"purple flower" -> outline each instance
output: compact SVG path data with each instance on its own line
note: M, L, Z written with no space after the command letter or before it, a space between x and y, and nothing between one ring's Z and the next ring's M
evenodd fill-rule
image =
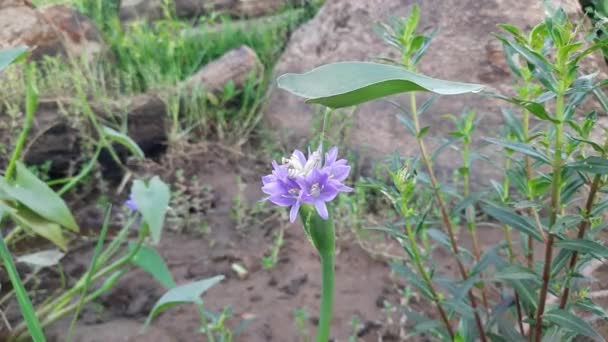
M129 210L133 211L137 211L138 209L136 204L132 197L132 195L130 194L128 199L124 204Z
M350 167L344 159L337 159L338 149L334 147L325 154L325 162L323 163L321 149L309 153L308 159L300 150L295 150L289 158L283 158L282 165L273 160L273 170L272 174L262 177L263 184L262 191L269 196L265 199L279 206L290 207L290 219L292 223L296 220L299 209L302 204L308 204L313 205L320 216L324 219L329 218L326 203L332 200L341 192L349 192L353 190L342 183L347 177L350 171Z

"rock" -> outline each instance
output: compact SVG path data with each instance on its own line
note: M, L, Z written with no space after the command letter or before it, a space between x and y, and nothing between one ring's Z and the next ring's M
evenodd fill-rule
M77 342L105 342L109 341L122 342L142 342L147 341L170 342L176 341L170 334L163 329L157 327L151 326L142 333L143 323L132 320L124 319L119 319L100 324L90 325L79 325L75 328L72 341ZM66 341L68 328L62 325L61 327L52 327L47 332L47 336L50 341Z
M495 44L491 33L500 31L496 24L507 23L527 29L542 21L544 14L541 2L517 2L502 0L427 0L420 2L421 14L420 29L440 29L421 64L420 71L426 75L448 80L485 84L502 92L509 92L512 80L500 55L500 47ZM294 32L283 54L275 68L275 77L288 72L305 72L323 64L341 61L369 61L379 56L397 57L396 52L374 32L374 25L378 22L386 21L393 16L404 16L414 1L390 0L327 0L317 16ZM414 139L395 117L396 109L385 101L380 100L360 106L353 113L352 133L346 139L347 144L352 148L378 160L397 150L403 155L419 154ZM504 102L479 95L443 96L422 117L422 126L431 126L426 139L431 148L436 148L440 142L430 137L447 138L447 133L453 129L451 122L443 118L445 113L459 114L466 108L474 109L481 120L478 129L478 136L495 136L501 122L500 107L505 106ZM270 91L269 98L263 109L267 122L278 130L291 147L305 147L310 139L314 108L304 103L303 99L276 88ZM450 177L453 170L461 165L448 150L436 163L436 172L444 179ZM479 175L491 173L490 169L477 167L473 170ZM398 96L393 98L408 106L408 96ZM428 96L419 95L419 104ZM576 0L564 0L569 6Z
M34 7L30 0L2 0L2 2L0 2L0 9L11 7L17 7L21 6Z
M250 77L262 76L264 69L256 53L250 48L244 45L226 53L218 59L204 66L202 69L185 81L186 86L189 90L202 86L208 91L216 92L224 89L228 82L232 82L236 88L240 88L244 86Z
M104 47L102 35L93 22L93 21L81 13L71 8L64 5L54 5L39 9L42 15L53 27L61 36L61 40L66 51L70 57L77 58L83 57L89 60L93 59L104 51Z
M235 17L258 17L274 13L290 4L290 0L174 0L169 3L174 6L175 16L182 18L196 18L204 14L219 12L227 13ZM166 15L165 10L165 0L126 0L121 3L119 18L123 21L130 21L138 18L152 21L160 19Z
M101 36L91 20L75 10L63 5L53 5L38 10L28 6L12 6L0 7L0 49L9 48L24 45L31 47L30 59L39 61L44 55L55 56L64 56L92 58L100 53L103 47Z
M15 7L8 7L0 9L0 49L10 48L22 45L26 45L32 48L31 58L36 60L45 55L51 55L53 56L66 54L65 48L61 42L61 38L53 28L53 26L44 19L36 9L24 6L19 6Z

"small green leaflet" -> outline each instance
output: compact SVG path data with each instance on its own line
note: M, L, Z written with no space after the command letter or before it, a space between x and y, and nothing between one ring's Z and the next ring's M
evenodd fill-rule
M172 288L176 286L175 282L165 262L155 249L144 246L142 246L132 260L133 263L147 272L168 289ZM135 244L129 244L129 250L133 250L135 248Z
M151 236L155 244L159 244L167 210L169 205L170 195L170 188L156 176L149 181L147 185L142 180L135 180L132 187L131 193L134 201L145 222L149 227Z
M27 46L21 46L14 48L10 49L0 50L0 71L1 71L7 67L16 60L23 55L24 55L27 50Z
M442 95L451 95L481 92L483 85L446 81L437 79L411 72L402 67L384 64L364 62L340 62L324 65L303 74L285 74L279 77L277 81L279 87L299 96L306 98L308 103L317 103L332 108L339 108L352 106L387 96L405 92L418 91L430 92Z
M201 303L202 301L201 296L208 290L224 279L224 275L220 275L214 277L174 287L170 289L156 302L147 319L145 325L148 326L155 317L166 310L174 306L187 303Z

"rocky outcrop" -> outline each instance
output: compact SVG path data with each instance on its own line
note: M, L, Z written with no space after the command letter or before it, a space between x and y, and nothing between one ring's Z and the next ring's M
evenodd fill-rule
M77 58L83 57L89 59L99 55L103 48L101 35L91 20L72 8L62 5L54 5L40 9L36 9L19 1L9 1L9 4L5 3L0 7L0 49L8 48L25 45L31 48L30 56L31 60L38 60L45 56L67 56Z
M419 3L421 10L421 21L420 28L429 30L437 28L439 32L422 61L420 67L422 73L442 79L483 84L507 93L513 81L503 60L500 46L494 42L492 32L498 32L498 23L508 23L527 29L543 20L544 14L541 1L523 2L500 0L427 0L423 1L383 0L327 0L316 17L298 29L293 35L283 55L275 68L275 76L290 72L305 72L323 64L340 61L369 61L382 56L396 57L396 52L375 33L374 26L377 22L387 21L390 17L404 15L412 3ZM379 159L397 150L404 155L418 154L415 142L395 117L396 108L381 100L359 106L352 114L353 125L347 141L351 148ZM500 107L506 104L494 99L478 95L461 96L446 96L439 99L423 116L423 126L431 126L427 137L447 138L454 126L442 116L447 113L458 114L467 108L475 110L481 119L477 136L494 136L501 123ZM272 89L263 112L268 123L282 133L292 147L302 147L307 143L315 110L300 98L279 89ZM436 165L440 174L445 178L450 176L452 171L460 165L447 149ZM575 11L579 8L576 0L564 0L568 11ZM407 105L407 97L398 96L392 99ZM490 169L476 167L475 172L479 175L490 171ZM434 148L442 142L437 140L426 139ZM420 103L427 96L419 95Z

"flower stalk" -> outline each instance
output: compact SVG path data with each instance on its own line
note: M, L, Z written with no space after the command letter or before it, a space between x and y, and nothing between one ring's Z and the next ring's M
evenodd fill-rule
M333 309L334 282L335 274L335 229L334 224L331 218L324 219L318 215L314 208L308 205L304 205L301 209L300 214L304 228L311 242L318 252L320 257L322 272L322 289L320 311L320 315L316 342L323 342L329 341L331 328L331 324Z

